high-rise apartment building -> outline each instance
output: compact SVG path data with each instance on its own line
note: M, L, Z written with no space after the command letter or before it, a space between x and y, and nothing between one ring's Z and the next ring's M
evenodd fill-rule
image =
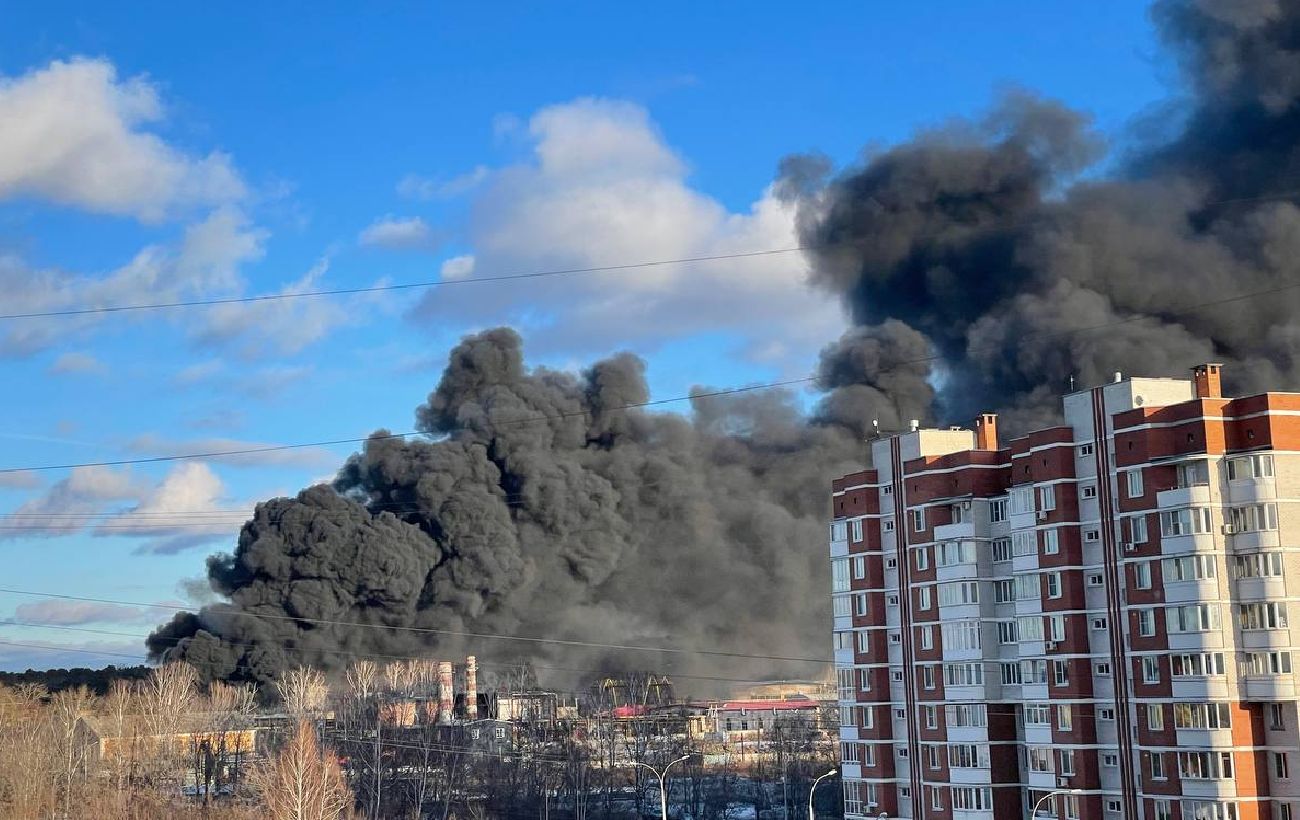
M1300 394L1271 393L1234 399L1221 396L1219 367L1196 367L1192 380L1128 378L1064 396L1064 424L999 444L994 415L979 417L973 429L916 429L871 441L872 468L833 481L830 554L846 815L963 820L1025 818L1040 801L1039 816L1118 820L1300 820L1300 754L1293 652L1300 616Z

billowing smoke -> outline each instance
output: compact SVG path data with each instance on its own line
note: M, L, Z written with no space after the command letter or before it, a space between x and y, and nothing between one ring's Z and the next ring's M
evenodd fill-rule
M909 329L935 349L936 415L959 422L982 410L1002 410L1012 431L1052 422L1072 376L1079 386L1098 384L1114 371L1151 376L1175 375L1204 360L1224 360L1230 388L1244 392L1294 387L1299 383L1300 289L1233 301L1234 297L1298 284L1300 216L1300 4L1291 0L1170 0L1156 4L1152 14L1188 76L1189 100L1159 113L1166 119L1184 118L1183 131L1128 155L1121 173L1105 178L1078 176L1102 154L1085 116L1027 94L1015 94L983 121L949 126L883 152L835 177L818 158L800 157L785 161L781 190L800 203L801 236L815 251L815 282L843 296L857 324L897 335ZM857 326L841 342L841 348L874 338Z
M642 361L625 354L599 362L580 376L527 367L518 335L503 328L470 337L453 350L441 382L416 414L427 441L374 437L329 486L261 504L231 554L210 558L210 583L228 601L180 616L150 637L152 653L190 659L211 676L269 678L292 663L339 667L351 657L474 652L574 670L621 665L687 674L769 676L816 673L816 666L688 654L666 655L452 636L451 631L807 657L829 654L825 524L828 480L860 465L873 418L889 431L914 418L964 424L977 412L996 409L1013 432L1053 422L1063 390L1103 382L1112 371L1161 377L1210 359L1227 363L1228 388L1243 391L1300 387L1300 288L1300 211L1287 194L1300 188L1300 0L1168 0L1152 12L1188 77L1188 100L1162 118L1183 123L1170 135L1128 153L1116 174L1087 173L1105 152L1085 116L1027 94L1013 95L985 119L928 132L839 173L815 157L790 158L783 165L779 190L799 206L801 235L813 251L814 284L842 295L855 326L823 352L816 379L823 394L809 417L790 394L777 391L697 399L689 416L627 409L647 399ZM1266 298L1234 298L1271 289Z

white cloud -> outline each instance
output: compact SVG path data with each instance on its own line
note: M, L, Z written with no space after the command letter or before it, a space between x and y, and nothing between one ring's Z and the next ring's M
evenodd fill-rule
M106 535L154 537L186 535L218 536L236 531L248 513L223 503L225 488L219 477L205 463L192 461L178 464L155 486L142 495L132 508L104 518L95 526L95 535Z
M41 486L42 482L38 477L36 473L29 471L18 471L16 472L0 473L0 489L33 489Z
M15 608L14 619L27 623L66 626L74 626L95 623L155 623L167 617L160 610L108 603L51 599L21 604Z
M398 194L407 198L421 200L452 199L468 193L486 181L491 173L487 167L480 165L468 172L448 179L409 174L399 181L397 188Z
M475 259L473 255L468 254L450 258L443 262L440 269L440 275L443 280L456 280L468 278L473 272L475 268Z
M382 248L392 250L406 250L429 251L435 249L440 243L439 238L434 230L420 217L400 218L390 214L377 219L360 233L358 241L362 246Z
M643 108L624 102L585 99L540 110L527 125L534 153L530 162L500 170L474 200L470 238L475 272L594 267L646 261L742 253L798 246L793 209L765 190L747 210L735 212L687 183L687 164L663 139ZM835 300L807 286L808 267L799 253L648 267L523 281L493 291L490 300L474 287L436 289L421 300L418 316L481 326L509 321L522 329L532 349L554 354L602 352L620 346L648 347L703 332L733 334L751 357L781 366L804 367L818 347L841 330L845 320ZM774 349L770 340L782 339L785 345Z
M43 312L175 301L219 294L230 295L242 286L238 267L261 257L267 233L251 224L239 209L231 207L219 209L188 227L175 245L153 244L142 249L129 262L103 276L78 275L50 269L34 271L15 255L0 255L0 292L5 294L5 313ZM82 334L105 320L103 313L64 317L57 321L7 322L0 334L0 354L30 354Z
M69 352L61 355L50 365L48 372L52 374L102 374L107 372L107 367L92 355L79 352Z
M201 453L214 453L265 448L277 446L272 443L225 438L208 438L181 440L169 439L152 434L144 434L129 441L127 447L130 451L151 456L174 456ZM252 467L257 466L281 466L310 468L314 470L339 465L339 457L320 447L302 448L275 450L264 452L217 456L205 459L210 463Z
M162 120L165 112L155 86L143 77L120 80L112 63L98 59L59 61L17 77L0 77L0 198L31 196L96 212L132 216L153 222L184 208L235 201L245 194L245 187L225 154L213 153L203 157L190 156L141 127Z
M67 477L50 486L45 493L24 503L12 512L0 518L0 538L16 538L35 535L61 535L83 530L99 516L111 502L133 499L139 496L141 487L128 472L115 470L105 467L80 467L72 469Z

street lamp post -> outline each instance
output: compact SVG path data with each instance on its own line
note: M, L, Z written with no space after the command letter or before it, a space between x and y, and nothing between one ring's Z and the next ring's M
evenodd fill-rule
M1072 794L1079 794L1084 792L1084 789L1074 788L1056 789L1048 792L1041 797L1035 804L1029 816L1029 820L1033 820L1037 817L1037 812L1043 803L1052 797L1057 795Z
M815 779L810 789L808 807L808 816L809 820L815 820L813 801L816 787L822 780L838 773L837 769L833 769Z
M661 820L668 820L666 801L667 797L666 786L666 776L671 766L689 759L690 755L688 754L672 761L665 765L662 771L656 769L648 764L636 761L632 761L633 765L641 766L647 768L655 774L659 781L661 801Z

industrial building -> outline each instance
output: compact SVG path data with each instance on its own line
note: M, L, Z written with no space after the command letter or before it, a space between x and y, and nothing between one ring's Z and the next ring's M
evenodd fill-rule
M1196 367L1191 379L1125 378L1064 396L1064 424L1000 443L995 415L980 416L972 429L911 429L871 441L871 468L833 481L830 553L845 816L975 820L1037 816L1110 820L1292 820L1300 800L1296 697L1290 616L1300 565L1300 394L1270 393L1235 399L1222 396L1219 364Z

